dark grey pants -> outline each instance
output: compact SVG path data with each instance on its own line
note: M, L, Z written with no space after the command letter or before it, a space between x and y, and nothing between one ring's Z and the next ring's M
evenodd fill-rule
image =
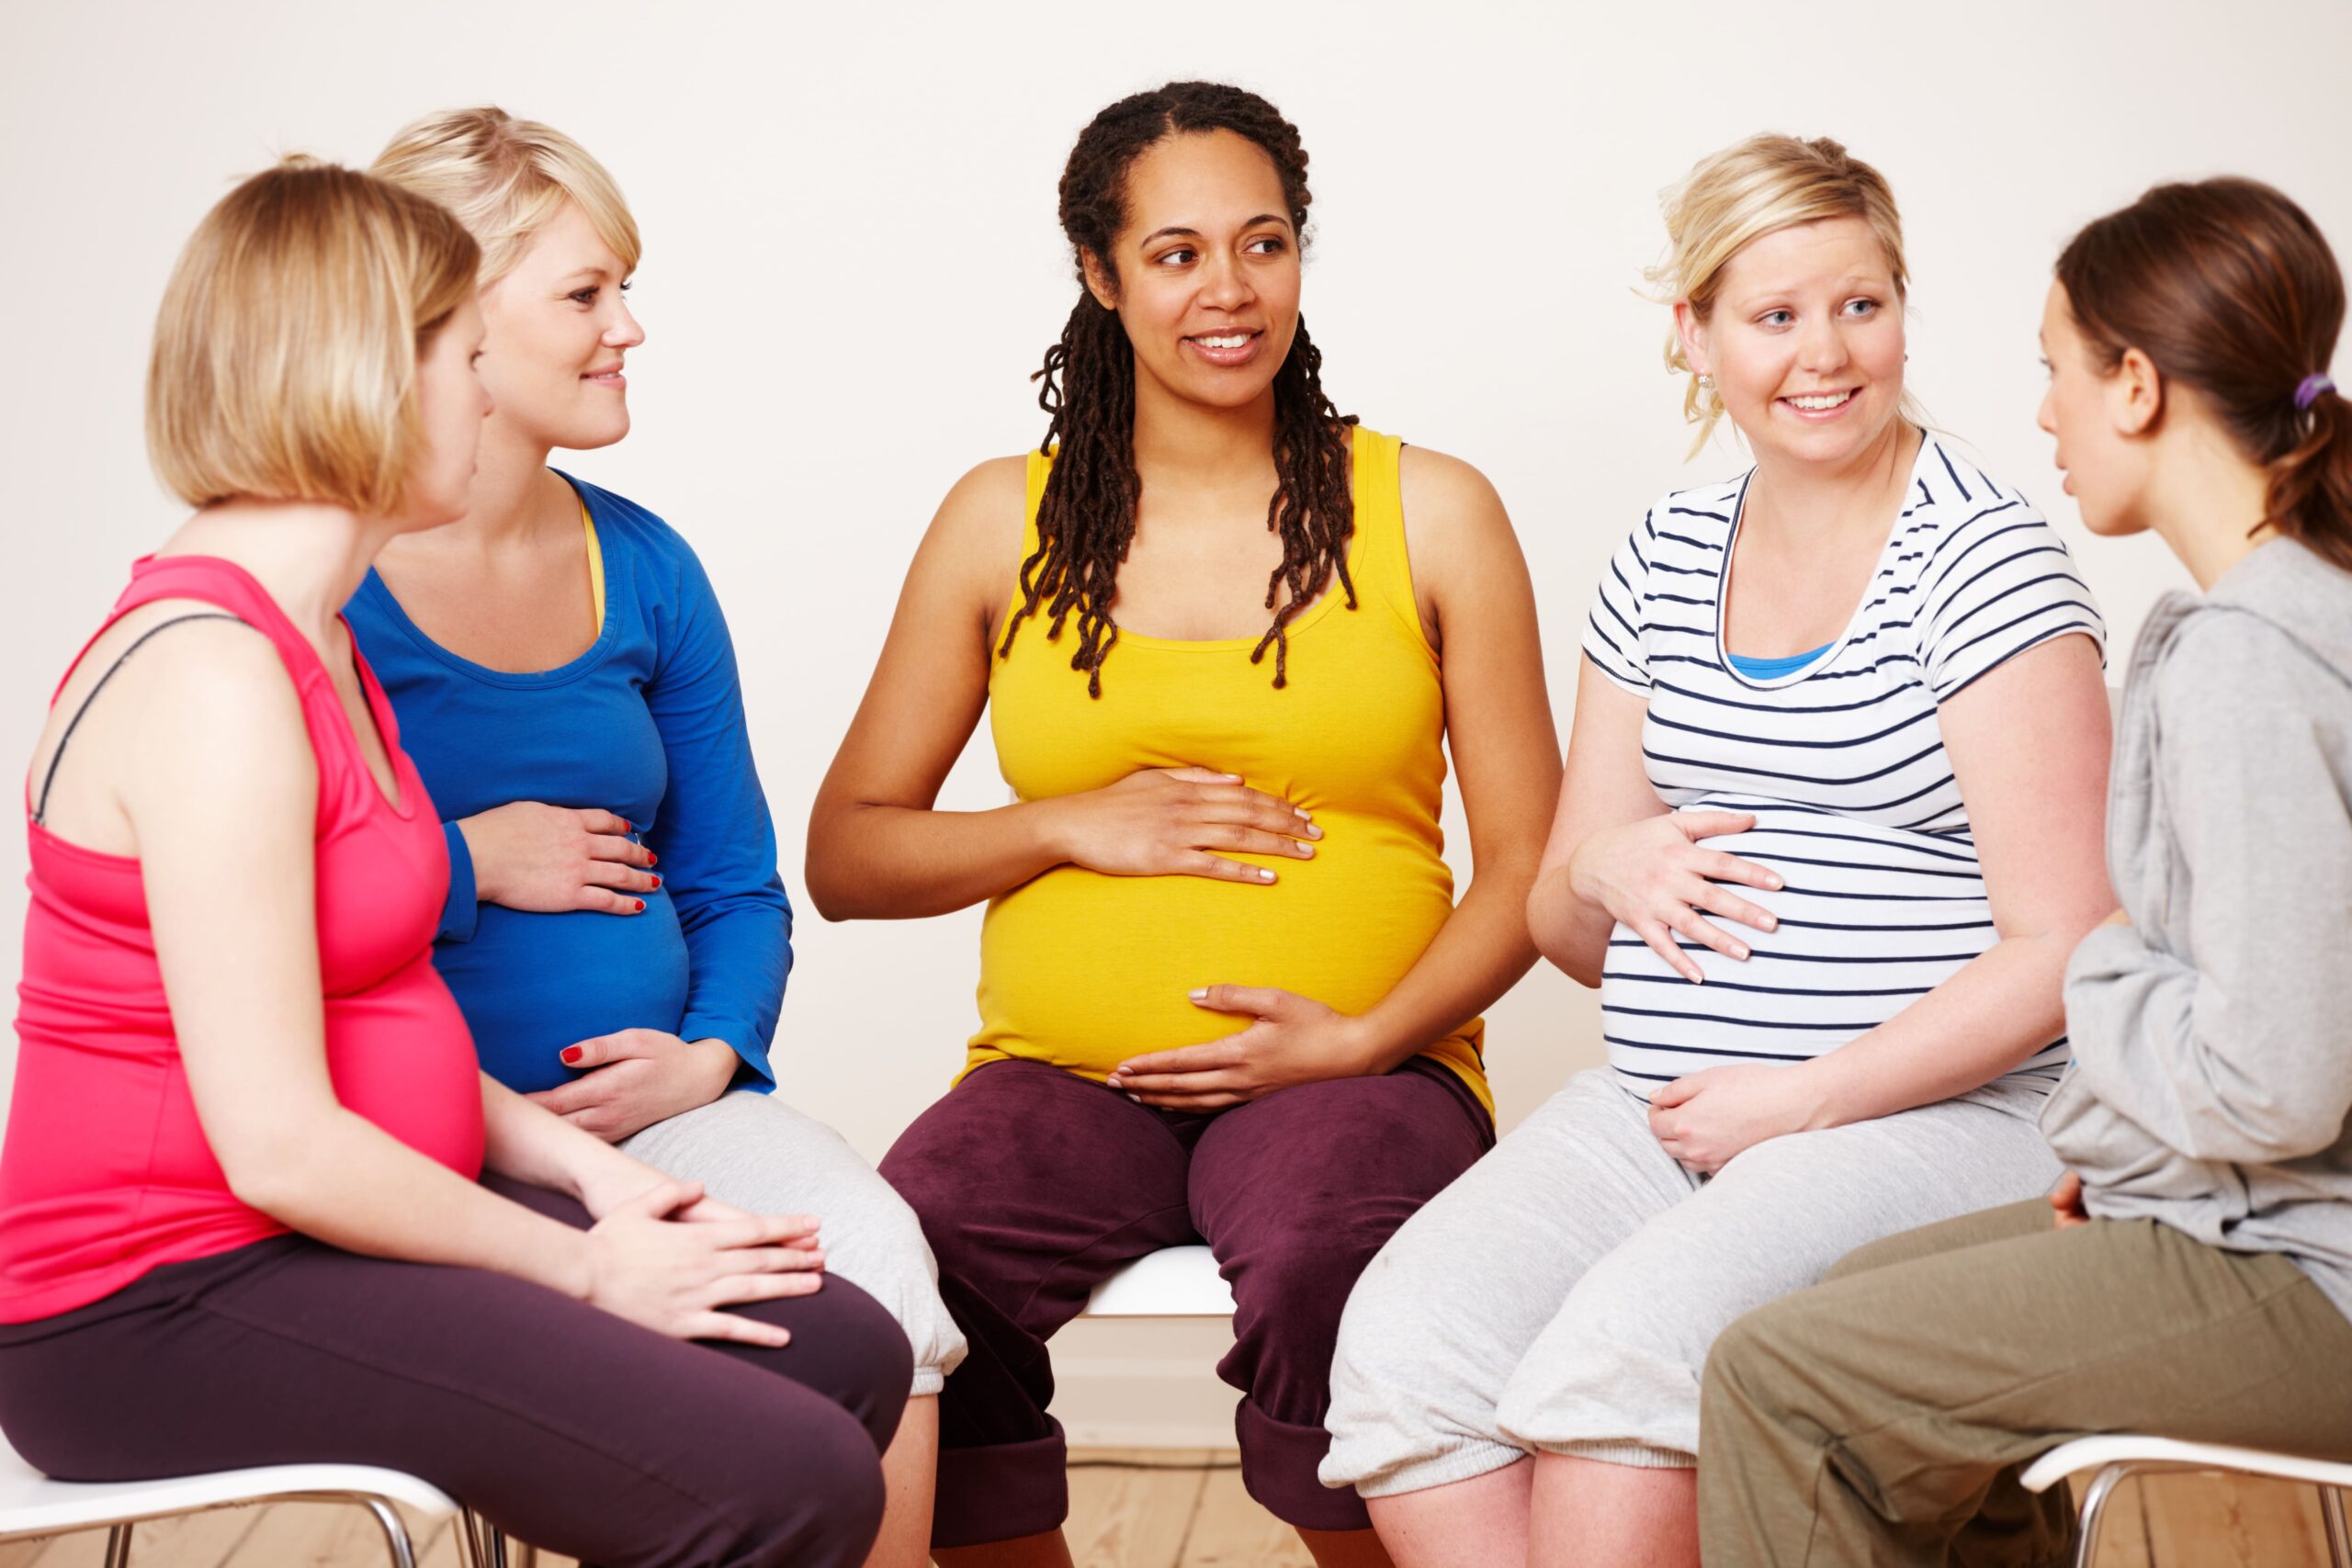
M28 1461L63 1481L116 1481L291 1462L356 1462L405 1471L445 1489L521 1539L613 1568L859 1563L876 1533L884 1504L878 1456L894 1433L912 1372L907 1336L868 1295L835 1279L813 1295L742 1309L793 1333L783 1349L677 1342L537 1285L486 1271L374 1259L288 1235L156 1270L100 1302L46 1320L0 1327L0 1427ZM492 1179L500 1191L579 1227L589 1216L569 1199Z

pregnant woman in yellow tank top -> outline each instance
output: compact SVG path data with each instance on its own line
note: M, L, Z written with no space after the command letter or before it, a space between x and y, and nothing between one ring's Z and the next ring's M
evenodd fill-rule
M1066 1564L1064 1459L1046 1342L1112 1270L1158 1247L1206 1240L1236 1293L1236 1346L1218 1369L1244 1395L1237 1417L1245 1483L1326 1563L1385 1562L1358 1498L1317 1483L1336 1322L1356 1276L1393 1230L1492 1143L1478 1015L1532 964L1522 913L1556 790L1557 757L1528 573L1498 499L1474 468L1357 426L1328 400L1298 309L1307 163L1295 130L1262 99L1236 88L1185 82L1113 104L1082 132L1061 181L1061 216L1086 288L1043 373L1052 424L1040 453L982 464L953 489L916 558L880 665L812 814L807 886L829 918L929 916L986 900L978 1031L956 1087L906 1132L882 1168L920 1214L971 1354L944 1391L933 1552L943 1563ZM986 706L1013 805L987 812L934 811L936 794ZM1448 746L1457 764L1477 873L1457 906L1438 827Z

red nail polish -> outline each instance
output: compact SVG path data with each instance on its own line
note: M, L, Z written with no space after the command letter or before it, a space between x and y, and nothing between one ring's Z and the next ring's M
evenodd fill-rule
M649 850L648 854L649 857L648 862L649 866L658 863L658 855Z
M642 912L646 907L645 903L641 898L634 901L635 912Z
M657 888L662 886L662 879L657 875L651 878L652 886Z
M560 1060L568 1065L577 1065L582 1055L582 1049L577 1046L564 1048L560 1054Z

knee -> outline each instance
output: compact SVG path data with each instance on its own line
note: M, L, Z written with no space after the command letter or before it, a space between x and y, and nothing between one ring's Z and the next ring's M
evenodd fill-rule
M1364 1268L1345 1303L1337 1331L1331 1375L1333 1387L1369 1390L1420 1383L1419 1368L1435 1355L1437 1344L1446 1337L1446 1323L1435 1280L1418 1280L1394 1264L1391 1254L1384 1252Z
M941 1295L936 1261L915 1211L896 1194L886 1190L860 1207L837 1239L828 1231L828 1268L834 1277L856 1284L879 1302L899 1325L911 1349L917 1393L937 1393L943 1377L963 1359L967 1347Z
M829 1393L864 1427L876 1452L888 1448L902 1413L913 1375L913 1354L906 1330L876 1300L847 1280L828 1279L822 1293L839 1297L820 1331L824 1341L817 1348L833 1359L836 1370Z
M1764 1422L1807 1423L1819 1416L1807 1410L1810 1392L1821 1386L1812 1376L1788 1376L1793 1369L1801 1372L1811 1358L1802 1347L1806 1323L1801 1294L1770 1303L1735 1320L1717 1336L1705 1359L1702 1387L1701 1425L1702 1433L1720 1434L1752 1428Z
M850 1568L863 1562L878 1534L885 1509L886 1491L878 1458L865 1434L846 1416L810 1424L791 1456L791 1486L773 1493L768 1506L758 1513L740 1551L723 1561L751 1568L801 1568L805 1565Z

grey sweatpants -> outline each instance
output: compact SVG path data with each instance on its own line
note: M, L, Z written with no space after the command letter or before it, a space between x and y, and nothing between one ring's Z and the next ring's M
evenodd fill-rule
M1853 1248L1896 1232L2045 1192L2060 1173L2034 1122L2048 1080L2005 1077L1961 1098L1868 1122L1777 1138L1750 1147L1702 1183L1657 1144L1642 1104L1600 1068L1580 1074L1462 1178L1408 1219L1361 1277L1340 1323L1328 1426L1334 1440L1319 1479L1374 1498L1472 1478L1542 1450L1657 1468L1696 1464L1702 1371L1715 1335L1748 1310L1814 1282Z
M935 1394L966 1353L966 1342L938 1293L936 1264L911 1208L833 1130L771 1095L734 1089L707 1105L651 1125L620 1143L622 1151L675 1178L701 1182L711 1197L753 1213L810 1214L819 1218L827 1269L873 1296L907 1331L915 1358L911 1397Z

